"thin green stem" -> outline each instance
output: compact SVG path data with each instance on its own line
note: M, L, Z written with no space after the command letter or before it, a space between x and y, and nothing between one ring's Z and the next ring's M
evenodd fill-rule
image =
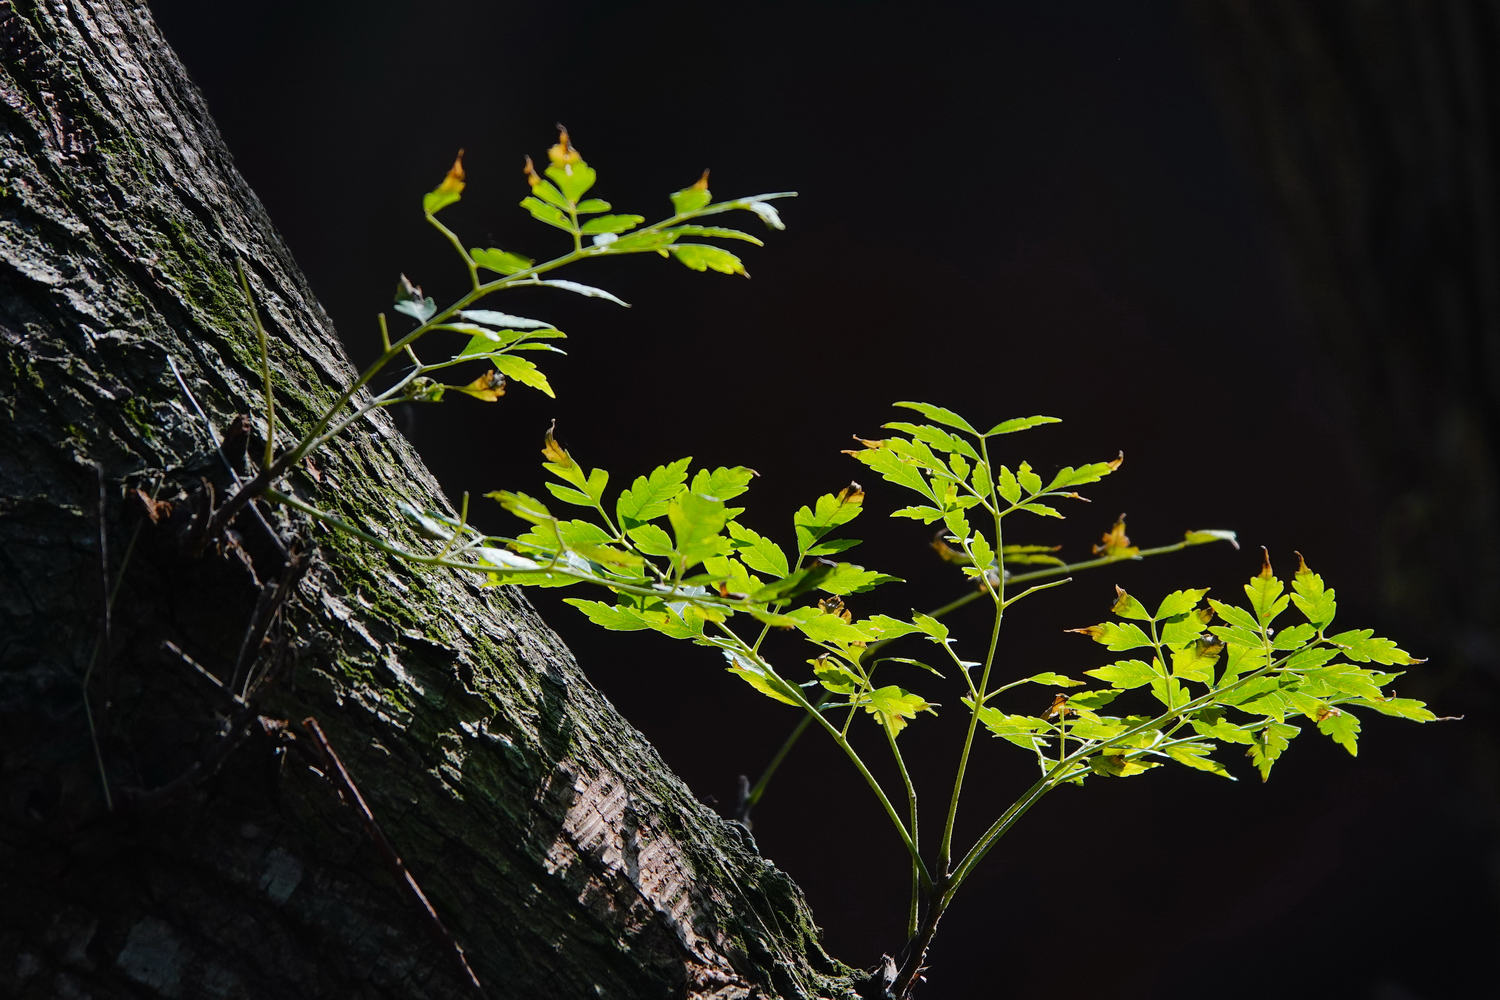
M970 706L970 716L955 778L936 866L943 876L947 875L952 854L952 841L958 808L982 705L979 698L975 698ZM996 510L993 515L993 527L995 535L994 551L1001 553L1002 567L992 592L996 604L990 638L978 687L979 692L987 691L996 653L1004 615L1006 578L1003 569L1003 530L1001 514ZM981 457L987 469L993 467L989 459L986 439L980 438Z
M736 644L736 652L750 660L778 684L816 722L824 728L854 765L874 793L899 834L919 873L923 888L931 887L932 879L925 863L922 859L912 835L907 829L884 790L851 744L802 693L801 688L780 678L775 669L723 623L718 623L718 628Z
M481 285L478 275L478 267L462 244L457 235L440 222L430 213L426 213L426 220L448 239L460 256L468 270L473 288L477 290Z
M917 795L903 758L890 725L881 726L885 731L890 748L898 766L904 784L908 799L913 847L920 848L918 808ZM917 864L914 860L912 867L907 935L908 939L916 937L919 912L920 890L920 872Z

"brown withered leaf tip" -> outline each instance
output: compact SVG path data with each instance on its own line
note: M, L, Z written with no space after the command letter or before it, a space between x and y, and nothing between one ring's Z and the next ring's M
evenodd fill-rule
M154 524L160 523L171 516L173 509L171 502L154 500L150 495L137 488L133 491L136 498L149 520Z
M1061 693L1056 693L1051 705L1043 717L1048 719L1058 716L1065 719L1068 714L1077 714L1075 710L1067 707L1068 695Z
M1259 576L1263 578L1270 578L1274 575L1270 561L1268 548L1262 545L1263 553L1263 566Z
M505 377L494 370L489 370L467 385L459 388L459 391L486 402L493 402L505 394Z
M1110 530L1102 536L1101 543L1093 546L1092 550L1095 555L1114 555L1122 553L1131 548L1131 540L1125 532L1125 523L1126 515L1122 513Z
M692 185L692 189L702 191L707 190L710 173L709 169L706 168L699 179Z
M837 501L842 504L847 504L862 505L865 495L861 485L852 480L848 487L844 488L836 497Z
M555 440L555 431L556 421L554 420L544 436L544 444L542 452L547 462L570 468L574 464L567 452Z
M462 163L464 151L461 147L456 156L455 161L437 190L444 192L459 193L464 188L465 174Z
M844 622L852 622L852 613L847 609L839 596L835 595L828 598L819 600L818 605L819 609L825 613L841 618Z
M571 146L570 138L567 130L560 122L557 126L559 133L559 142L548 149L548 156L552 163L566 167L582 161L581 154Z

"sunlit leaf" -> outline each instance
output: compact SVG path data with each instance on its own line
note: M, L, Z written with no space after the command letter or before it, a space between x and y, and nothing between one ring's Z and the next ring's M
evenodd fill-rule
M712 200L708 185L709 170L705 170L699 180L690 186L673 193L669 196L677 215L689 215L706 206Z
M530 268L535 261L518 254L508 252L495 248L474 248L470 250L471 258L477 266L504 275L510 275Z
M610 293L601 289L571 281L554 279L535 282L537 285L560 288L588 297L602 298L628 308L629 304Z
M588 235L606 233L621 233L636 227L645 220L643 216L635 215L603 215L584 223L581 228L581 234Z
M893 735L899 734L919 712L926 711L936 714L933 706L917 695L897 686L887 686L870 691L865 707L866 711L876 716L882 725L888 728Z
M436 188L423 196L423 212L430 216L450 204L458 201L465 184L465 175L462 163L464 151L460 149L452 166L443 180Z
M1014 418L1001 422L984 433L985 437L1007 434L1021 431L1045 424L1061 422L1060 418L1039 415L1027 417Z
M1136 659L1118 661L1107 666L1085 671L1086 674L1107 682L1120 689L1136 688L1150 683L1159 675L1146 662Z
M915 410L921 413L929 419L946 426L950 426L974 435L978 436L978 433L969 422L952 410L926 403L907 401L893 403L894 406Z

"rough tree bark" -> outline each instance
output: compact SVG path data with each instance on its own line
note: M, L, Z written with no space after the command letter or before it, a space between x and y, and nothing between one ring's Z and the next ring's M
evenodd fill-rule
M0 754L0 995L28 997L463 997L468 985L332 783L312 770L303 718L315 716L492 997L851 997L851 971L826 956L798 888L756 852L747 834L704 808L594 688L520 595L440 573L417 573L371 550L264 510L269 529L242 515L228 543L192 556L191 518L232 486L194 408L199 403L220 436L238 413L256 413L258 353L232 267L242 259L272 328L275 396L280 419L302 429L352 375L330 324L220 140L201 99L139 0L0 0L0 258ZM380 526L393 498L442 505L439 488L389 422L378 415L290 478L296 492L357 522ZM311 561L260 642L244 640L262 591L286 576L277 541ZM279 668L250 714L163 644L168 642L224 681L236 670ZM143 502L136 489L173 503L172 514ZM291 723L285 733L254 722L253 714Z

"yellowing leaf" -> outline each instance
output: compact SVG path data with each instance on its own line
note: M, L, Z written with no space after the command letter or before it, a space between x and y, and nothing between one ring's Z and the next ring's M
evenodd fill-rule
M897 686L886 686L870 692L864 710L876 716L881 724L889 729L893 736L899 734L920 710L936 714L934 707L919 696Z
M455 387L459 391L486 402L494 402L505 393L505 378L493 370L489 370L465 386Z
M435 189L423 196L424 213L431 215L448 205L458 201L465 184L465 175L462 164L464 151L460 149L452 166L443 180Z
M1131 545L1130 539L1125 532L1125 515L1122 513L1110 530L1102 536L1101 543L1093 546L1093 554L1109 559L1120 559L1131 558L1139 552L1139 548Z

